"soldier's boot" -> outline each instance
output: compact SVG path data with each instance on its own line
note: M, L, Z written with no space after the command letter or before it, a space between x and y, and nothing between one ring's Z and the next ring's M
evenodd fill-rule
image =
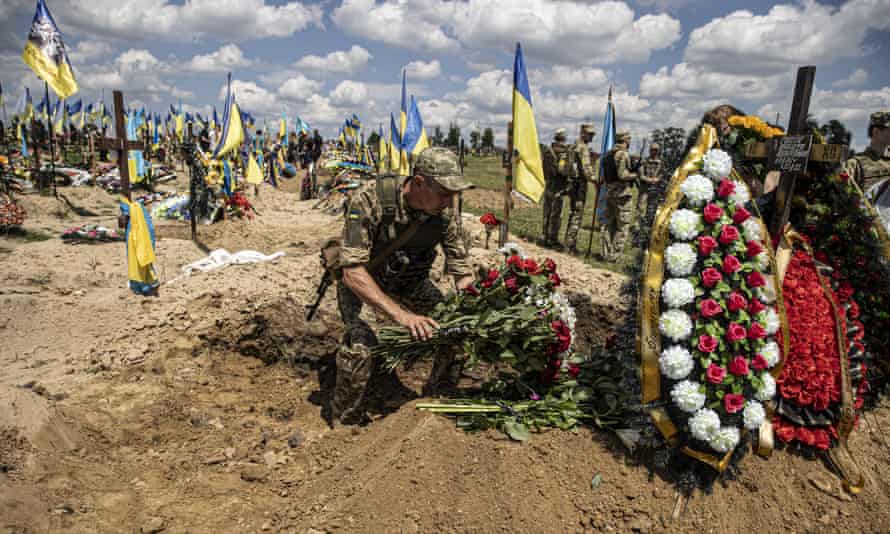
M333 397L331 403L331 412L332 420L347 424L359 423L363 419L364 411L362 405L366 388L371 375L372 367L372 360L369 349L365 345L357 344L352 347L341 346L336 355L336 382Z
M438 354L435 358L430 375L422 390L422 395L426 397L433 396L443 390L456 387L460 379L462 369L464 364L463 360L458 360L454 351L447 350Z

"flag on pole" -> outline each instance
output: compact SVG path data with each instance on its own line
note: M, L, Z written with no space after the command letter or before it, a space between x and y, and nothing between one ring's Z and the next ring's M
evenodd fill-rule
M386 163L385 163L388 158L387 149L387 144L382 127L382 124L379 124L378 137L378 171L382 173L385 169Z
M219 120L218 118L217 111L214 104L213 109L213 114L211 124L211 130L215 130L219 124Z
M517 42L514 66L514 82L512 104L513 132L513 176L514 190L519 194L526 197L535 202L539 201L543 193L545 184L540 148L533 111L529 84L520 44Z
M601 153L597 170L597 180L601 179L603 171L603 163L605 155L612 149L615 143L616 125L615 109L612 100L612 87L610 86L608 95L607 108L605 114L602 132ZM601 222L605 220L606 212L606 192L609 185L601 183L595 209L595 215Z
M410 172L405 141L407 125L408 104L406 88L406 69L403 69L402 85L401 90L401 102L399 131L399 150L398 171L400 175L406 175Z
M389 147L390 155L390 170L397 174L402 174L401 169L401 160L400 156L401 150L401 141L399 133L393 114L391 112L390 137ZM404 174L407 175L407 169Z
M223 130L220 137L219 143L215 149L213 155L213 159L219 159L228 153L237 150L245 140L244 127L240 111L235 100L235 96L231 88L231 73L229 73L227 83L227 95L222 122L223 126Z
M403 142L406 152L414 155L418 154L424 149L430 146L424 128L422 119L413 94L410 98L410 102L406 130L404 135Z
M53 19L43 0L37 0L36 9L22 57L23 61L42 79L49 85L60 98L68 98L79 90L74 76L60 31Z
M279 140L283 143L287 141L287 126L286 115L283 111L280 121L279 132Z
M30 156L29 155L27 144L26 137L24 133L24 128L22 122L17 123L17 135L20 140L21 146L21 151L22 157L26 158Z

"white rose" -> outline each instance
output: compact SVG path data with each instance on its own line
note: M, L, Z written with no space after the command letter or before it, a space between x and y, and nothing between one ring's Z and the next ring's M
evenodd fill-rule
M762 252L755 257L758 267L760 271L764 272L768 272L771 266L769 256L766 252Z
M667 306L671 308L679 308L685 306L693 301L695 297L695 288L689 280L684 278L671 278L664 282L661 293L664 301Z
M769 367L771 368L778 364L781 356L779 345L774 341L768 341L760 352Z
M682 346L674 345L662 351L659 361L659 366L662 374L667 377L673 380L677 380L685 378L690 373L694 366L694 361L690 352Z
M762 242L761 224L759 220L753 217L750 217L741 224L744 236L747 241L751 241Z
M699 228L702 224L701 219L701 215L693 211L686 209L679 209L672 214L670 220L670 232L676 239L686 241L694 239L699 233Z
M675 276L687 276L691 274L697 260L697 254L693 246L687 243L673 243L665 249L665 258L667 267L670 273Z
M689 420L690 433L694 438L705 442L709 442L713 436L720 428L720 420L718 414L714 411L708 408L704 408L695 413Z
M714 198L715 192L713 182L707 178L699 174L695 174L690 176L681 184L680 189L686 197L690 205L695 206L702 206Z
M759 428L763 422L766 416L765 410L761 403L754 401L748 401L743 411L743 420L745 428L751 430L755 430Z
M780 329L780 318L774 308L768 308L757 315L757 319L764 327L768 335L774 335Z
M740 433L738 428L732 427L722 427L713 435L708 443L715 450L722 453L728 452L736 447L740 439Z
M680 310L673 309L663 313L659 319L659 329L663 335L675 341L680 341L688 338L692 331L692 321L688 314Z
M771 374L767 372L763 372L760 376L763 385L755 393L755 399L762 401L769 401L776 395L776 384L774 379Z
M737 180L732 180L735 186L734 191L728 198L731 202L734 202L736 206L744 206L751 198L749 189L745 183Z
M671 397L674 403L683 411L689 413L694 413L703 407L706 399L704 393L700 392L700 384L696 382L688 380L684 380L674 385L671 391Z
M728 176L731 172L732 168L732 159L728 153L719 149L710 149L703 157L703 165L702 169L711 179L719 181L721 179Z

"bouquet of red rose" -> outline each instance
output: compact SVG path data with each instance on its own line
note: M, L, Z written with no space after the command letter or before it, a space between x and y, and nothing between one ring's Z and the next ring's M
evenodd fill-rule
M441 325L430 340L415 340L405 327L387 327L380 330L378 344L372 350L373 354L382 358L390 369L432 356L446 347L460 348L468 357L468 365L472 366L481 361L507 363L520 373L537 372L544 378L552 380L570 371L567 355L572 347L575 315L566 298L555 290L561 283L555 263L550 258L540 263L522 255L517 246L508 244L502 251L505 255L504 262L497 268L481 269L475 281L461 292L454 293L436 306L431 316Z
M226 204L233 216L245 216L249 219L253 219L253 214L254 210L251 204L245 196L240 191L236 191L227 199Z

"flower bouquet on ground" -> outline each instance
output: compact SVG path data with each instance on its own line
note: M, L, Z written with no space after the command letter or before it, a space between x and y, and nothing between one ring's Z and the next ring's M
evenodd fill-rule
M226 201L226 205L230 216L239 217L246 217L250 220L253 219L255 210L247 198L239 191L235 191Z
M80 242L109 242L122 241L125 239L123 235L115 230L99 225L88 224L80 226L69 228L62 233L61 238L69 243Z
M480 217L480 222L484 225L485 233L485 249L488 249L491 235L493 232L501 223L496 217L493 213L489 212Z

